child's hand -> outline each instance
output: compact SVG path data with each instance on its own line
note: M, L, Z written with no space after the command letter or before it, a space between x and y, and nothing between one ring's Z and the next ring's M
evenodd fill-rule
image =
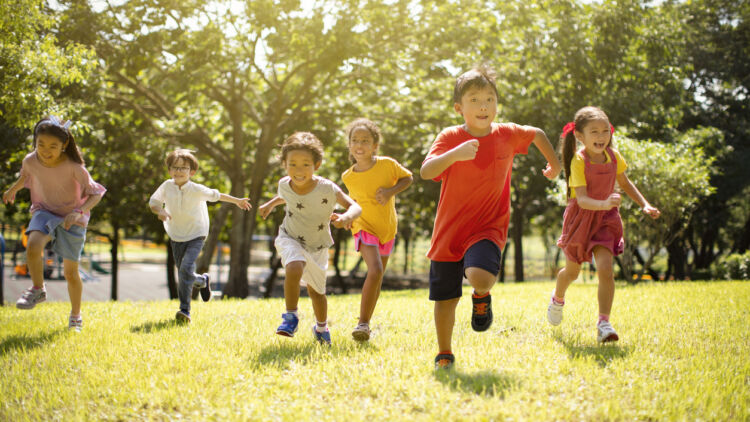
M260 205L258 210L260 215L263 219L266 219L267 217L275 207L272 205L272 201L270 201Z
M392 196L390 193L390 189L382 187L381 187L376 190L375 197L376 201L377 200L380 205L386 205Z
M338 214L334 213L331 217L332 224L338 228L351 229L354 219L350 217L345 214Z
M658 219L660 215L660 211L656 208L648 204L642 208L642 212L643 212L648 215L654 219Z
M165 209L161 209L157 215L158 215L159 220L164 221L168 221L166 220L171 219L171 216Z
M478 150L479 144L479 140L473 139L465 142L453 149L456 161L465 161L474 159Z
M15 192L13 189L9 189L3 193L3 202L6 204L13 204L15 200L16 190Z
M249 201L250 201L249 198L242 198L241 200L240 198L236 204L239 208L244 210L247 211L251 209L252 207Z
M612 193L605 201L604 199L604 210L608 210L615 207L619 207L621 202L621 198L620 194L616 193Z
M548 162L547 165L543 171L542 172L544 176L551 180L554 180L560 173L561 168L553 169L552 167Z
M65 230L69 230L72 225L79 221L79 219L84 215L78 211L73 211L65 216L63 223L63 227Z

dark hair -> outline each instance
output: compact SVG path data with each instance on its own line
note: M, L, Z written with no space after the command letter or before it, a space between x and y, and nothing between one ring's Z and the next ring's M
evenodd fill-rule
M561 153L563 161L567 191L566 190L567 198L570 198L570 189L569 182L572 158L576 152L576 140L574 131L582 132L585 127L590 121L597 120L605 120L609 122L608 117L604 111L597 107L591 106L587 106L578 110L575 114L573 123L575 124L574 130L571 130L566 133L561 134ZM612 146L614 142L610 136L610 141L607 147Z
M463 96L470 88L483 88L490 86L498 98L498 93L496 85L496 73L492 68L486 65L479 65L460 75L456 80L454 88L453 101L455 103L460 103Z
M376 153L377 151L377 145L379 145L381 138L381 133L379 127L372 121L366 118L358 118L353 121L346 127L347 137L348 142L351 142L351 138L355 130L360 129L364 129L368 131L371 135L373 139L376 146ZM349 154L349 157L352 163L356 163L356 161L353 156L354 155Z
M84 161L73 136L69 129L70 121L64 122L60 121L56 116L46 116L37 122L33 131L33 146L36 150L37 139L39 135L43 134L53 136L59 139L63 146L63 151L71 161L83 165Z
M194 156L193 151L186 149L176 149L168 154L165 163L168 169L171 168L174 163L180 159L189 164L191 171L197 171L199 167L199 163L196 157Z
M309 132L296 132L291 135L283 142L281 152L281 160L283 164L286 160L287 156L290 151L299 150L309 151L313 156L313 160L316 164L322 162L323 150L323 146L319 139L316 136Z

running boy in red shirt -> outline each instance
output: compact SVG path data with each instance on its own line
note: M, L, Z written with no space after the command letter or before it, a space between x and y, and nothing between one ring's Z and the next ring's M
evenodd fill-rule
M464 118L464 125L446 128L438 135L422 165L420 177L442 182L440 196L430 249L426 255L431 259L430 276L430 300L435 301L434 314L439 352L435 360L436 369L451 368L454 361L451 346L456 307L462 294L462 281L465 276L474 289L472 296L473 307L471 324L474 331L486 331L492 323L492 314L490 290L495 283L499 269L501 252L506 242L510 213L510 184L513 158L515 154L526 154L532 141L549 163L542 173L549 179L554 179L560 172L561 166L550 142L541 129L510 123L492 123L497 113L497 93L494 70L483 66L468 71L457 78L454 89L454 110Z

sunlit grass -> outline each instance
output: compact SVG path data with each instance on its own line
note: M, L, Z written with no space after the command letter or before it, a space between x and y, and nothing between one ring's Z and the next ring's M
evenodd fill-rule
M374 334L370 343L358 344L349 337L359 308L359 296L329 296L329 310L333 347L315 345L311 336L312 312L308 298L301 301L303 317L297 337L289 339L274 335L283 307L282 299L194 303L192 324L180 327L173 322L177 302L84 303L84 332L77 334L66 331L68 304L46 302L27 312L8 306L0 308L0 398L0 420L117 420L150 419L227 420L476 420L499 419L534 420L748 420L750 399L749 282L695 283L645 284L633 287L618 286L612 320L622 339L616 345L600 346L595 340L596 286L577 284L569 289L563 325L559 328L548 327L545 314L551 283L500 285L493 290L495 325L485 334L470 330L468 290L460 304L454 337L455 371L434 373L433 362L436 349L431 305L424 290L383 292L373 322Z

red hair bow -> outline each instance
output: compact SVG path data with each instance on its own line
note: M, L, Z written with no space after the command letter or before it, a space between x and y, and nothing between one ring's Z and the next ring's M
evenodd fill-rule
M573 122L568 122L563 128L561 137L562 135L563 139L565 137L571 132L575 130L575 123Z
M565 137L572 131L575 131L575 123L573 122L568 122L563 128L561 137L562 135L563 139ZM614 125L610 124L611 133L613 134L615 130Z

